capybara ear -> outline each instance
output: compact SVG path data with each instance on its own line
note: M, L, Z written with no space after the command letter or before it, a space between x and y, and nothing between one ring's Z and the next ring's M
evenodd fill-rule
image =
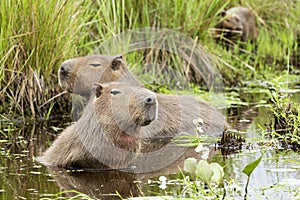
M225 17L226 15L226 11L224 10L222 10L220 14L221 17Z
M94 95L98 98L101 94L103 89L103 85L102 85L99 83L94 83L93 86L92 91L96 94Z
M118 55L114 57L113 58L111 64L111 68L114 70L118 70L122 64L123 60L122 59L122 55Z

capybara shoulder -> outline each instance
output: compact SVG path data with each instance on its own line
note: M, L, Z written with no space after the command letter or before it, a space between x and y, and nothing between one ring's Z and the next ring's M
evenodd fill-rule
M135 152L137 152L140 144L139 139L140 131L141 127L146 126L156 119L157 113L157 99L154 93L140 86L134 86L117 83L113 83L101 84L97 83L93 86L91 98L80 119L62 132L40 159L41 162L47 165L63 167L90 168L101 168L105 166L112 168L121 168L128 167L129 163L135 156Z
M217 41L221 40L221 39L225 40L225 43L229 43L235 44L237 41L248 42L248 41L253 42L256 40L257 36L257 29L256 18L254 14L247 8L243 7L234 7L232 8L231 8L226 11L222 11L221 14L222 19L221 20L216 26L217 31Z

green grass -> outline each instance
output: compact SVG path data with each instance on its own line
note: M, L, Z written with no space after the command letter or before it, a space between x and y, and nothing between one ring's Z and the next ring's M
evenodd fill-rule
M298 102L293 102L289 93L284 92L284 84L281 83L279 78L276 79L274 79L272 86L271 85L269 94L272 105L269 106L269 110L271 111L272 119L275 119L269 124L270 130L269 132L264 131L263 133L266 138L270 138L274 140L277 140L281 147L287 149L298 149L300 144L300 106Z
M36 115L42 111L38 108L47 99L58 92L57 78L56 75L59 64L64 60L75 55L88 53L85 49L81 47L85 42L88 32L86 27L91 15L94 11L87 9L92 6L84 1L76 1L76 3L68 1L46 1L32 0L24 1L6 0L1 2L1 12L0 53L0 63L1 69L0 73L1 89L0 93L2 105L1 112L15 113L16 112L26 115ZM6 104L8 104L8 109L4 109Z
M90 54L107 38L119 33L136 28L151 27L168 28L186 35L204 46L212 54L223 77L226 86L240 86L250 80L269 80L275 75L289 74L290 70L297 70L296 67L290 65L290 55L299 55L299 47L296 41L300 31L299 23L300 15L300 4L282 0L276 1L269 0L237 1L206 0L200 1L189 0L185 1L181 0L169 1L162 3L156 0L148 0L134 1L126 0L116 1L101 0L89 1L53 1L31 0L20 1L14 0L2 0L0 7L0 30L0 99L1 103L0 112L8 116L16 116L15 114L33 119L40 116L50 115L54 112L60 113L67 110L66 106L68 102L65 95L50 102L41 107L47 100L61 92L57 80L57 71L60 63L71 57ZM239 1L244 6L252 9L258 19L259 35L257 43L257 54L242 54L235 52L227 52L220 45L216 45L211 30L220 19L217 14L223 9L239 5ZM163 58L158 59L161 52L157 51L150 56L153 62L164 62L175 67L180 68L182 64L175 55L162 53ZM145 61L142 57L144 52L136 52L126 58L130 66L134 66ZM250 51L254 47L247 45Z

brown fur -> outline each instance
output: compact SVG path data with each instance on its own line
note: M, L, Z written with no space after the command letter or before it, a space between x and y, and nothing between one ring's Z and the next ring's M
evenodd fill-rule
M59 85L65 90L72 93L79 94L82 96L89 97L91 88L91 83L95 82L99 82L103 83L107 82L111 82L112 79L121 82L127 77L122 77L122 73L125 74L121 70L117 70L108 77L104 73L105 69L112 64L111 62L113 57L111 56L97 56L91 55L84 57L80 57L67 60L61 64L60 69L59 67L58 73ZM134 83L138 80L133 80ZM135 83L138 85L138 82ZM100 76L100 80L98 80Z
M193 120L201 117L205 123L201 126L204 130L204 134L210 135L219 134L223 131L223 128L227 126L224 116L216 109L211 106L207 103L203 101L196 100L194 96L190 95L175 95L157 94L159 106L158 107L158 118L150 125L142 128L142 137L148 138L154 136L169 136L173 137L181 132L185 132L194 133L196 128ZM138 85L142 85L128 69L121 57L114 57L99 55L90 57L94 60L98 60L107 59L111 59L111 63L106 66L102 66L106 69L98 69L103 74L95 79L91 78L87 79L84 85L88 85L92 86L93 82L113 82L117 81L126 82L129 84ZM84 76L93 77L89 75L95 72L88 69L87 66L88 65L90 56L83 58L81 57L72 59L74 67L78 67L77 73L84 73ZM76 80L79 86L82 79L83 81L83 74L78 74L80 80ZM90 90L80 94L83 95L89 93ZM80 69L85 69L84 72ZM86 63L82 62L84 59ZM78 62L75 62L77 58Z
M134 152L138 152L140 143L138 136L140 135L141 127L148 125L156 118L157 110L157 101L155 93L139 86L131 86L123 84L113 83L102 85L99 84L95 85L89 102L85 109L81 118L75 123L64 130L39 160L43 163L52 166L86 168L101 168L105 165L111 168L126 168L135 156Z
M257 31L256 18L254 14L247 8L243 7L233 7L228 10L221 13L222 19L222 21L216 25L218 37L218 41L223 36L227 42L228 43L233 42L231 43L235 43L239 40L243 42L249 42L247 41L253 42L256 40L257 36Z

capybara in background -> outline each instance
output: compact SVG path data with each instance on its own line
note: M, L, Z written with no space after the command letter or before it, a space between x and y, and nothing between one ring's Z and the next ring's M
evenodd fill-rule
M243 7L235 7L231 8L226 11L222 11L221 14L222 19L221 20L216 26L217 31L217 41L224 40L227 45L231 46L235 45L238 41L247 42L253 42L256 40L258 33L257 29L256 18L254 14L247 8Z
M90 96L91 86L91 82L99 82L103 83L107 82L111 82L112 79L117 80L121 83L121 78L123 74L127 74L120 71L123 69L115 69L113 74L108 77L102 75L107 66L114 68L115 63L112 62L112 56L95 56L91 55L89 56L76 58L67 60L61 64L60 69L59 67L58 73L59 85L65 90L71 93L78 94L87 98ZM131 81L136 85L143 85L135 79ZM129 79L125 82L129 82L130 78L125 77L123 78ZM101 77L101 81L98 81L100 77Z
M119 83L99 84L94 84L90 99L80 119L63 131L39 160L46 165L70 168L101 168L105 167L114 168L127 168L130 163L135 156L135 152L139 152L140 143L139 138L141 127L149 125L157 117L157 101L156 94L145 88L138 86L133 86Z
M223 114L207 103L203 101L196 100L194 96L190 95L171 95L161 94L157 93L158 105L158 118L154 122L147 126L141 128L142 137L163 136L174 136L181 132L195 133L196 126L192 121L199 118L203 119L202 127L206 135L221 134L224 127L228 127ZM77 94L84 95L90 93L90 90L79 92L86 89L88 85L92 86L94 82L104 83L105 82L125 82L128 84L137 85L141 85L140 81L131 73L120 55L115 57L102 55L95 55L90 56L74 58L65 62L62 66L67 65L69 66L69 70L73 72L74 77L76 77L76 72L78 77L72 79L66 76L60 75L59 78L60 85L65 89L71 92L75 90L70 89L74 84L75 80L77 87ZM101 68L90 68L89 66L92 61L95 64L101 63ZM82 81L85 81L82 88L80 86ZM91 74L102 74L96 77ZM106 59L105 63L101 62ZM76 71L72 69L76 67ZM94 71L98 69L98 73Z

